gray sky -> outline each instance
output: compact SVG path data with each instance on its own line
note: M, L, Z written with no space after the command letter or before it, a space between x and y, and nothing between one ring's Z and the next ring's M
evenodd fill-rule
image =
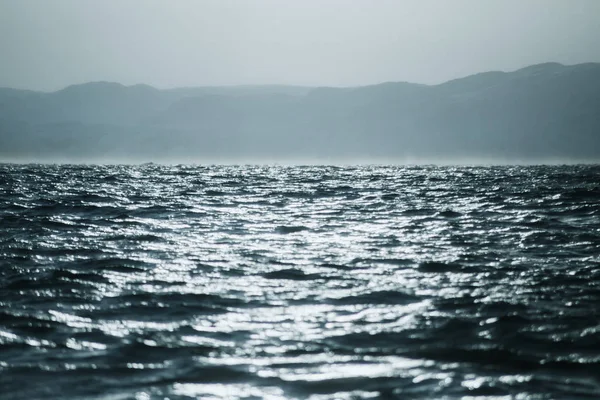
M286 84L348 86L393 81L433 83L488 70L513 70L527 65L549 61L571 64L600 60L600 0L168 0L0 0L0 86L46 90L59 89L70 84L103 80L120 82L124 84L146 83L158 87L275 83Z

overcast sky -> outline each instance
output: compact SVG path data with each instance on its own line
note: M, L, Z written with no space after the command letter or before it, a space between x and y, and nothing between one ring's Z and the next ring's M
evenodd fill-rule
M70 84L103 80L126 84L145 83L158 87L276 83L281 84L349 86L392 81L435 83L487 70L513 70L527 65L549 61L571 64L600 60L600 0L236 0L0 0L0 86L54 91Z

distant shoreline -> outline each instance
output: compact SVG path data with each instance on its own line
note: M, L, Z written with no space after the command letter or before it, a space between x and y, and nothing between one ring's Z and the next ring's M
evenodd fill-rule
M555 62L530 66L513 72L486 72L432 86L399 82L351 88L311 88L281 85L191 88L159 90L146 85L125 86L114 83L93 83L72 86L51 94L0 88L0 160L11 161L81 162L139 162L296 163L327 163L468 164L551 164L600 162L600 63L589 63L567 66Z

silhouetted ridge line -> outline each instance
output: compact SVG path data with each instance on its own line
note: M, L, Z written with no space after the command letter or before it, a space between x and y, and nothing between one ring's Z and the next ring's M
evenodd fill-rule
M394 82L349 88L260 85L184 88L161 90L142 84L130 86L109 82L95 82L70 86L57 92L47 93L0 88L0 160L56 160L85 161L103 159L156 161L173 160L264 159L275 160L298 159L359 159L384 160L490 158L511 161L538 160L599 161L600 155L600 63L590 63L568 66L556 63L544 63L509 72L485 72L435 85Z

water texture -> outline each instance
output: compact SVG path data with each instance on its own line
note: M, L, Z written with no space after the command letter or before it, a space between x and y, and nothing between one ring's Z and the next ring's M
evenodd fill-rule
M600 399L600 166L480 167L410 167L376 166L353 167L213 166L69 166L0 164L0 399L352 399L375 398L426 399Z

